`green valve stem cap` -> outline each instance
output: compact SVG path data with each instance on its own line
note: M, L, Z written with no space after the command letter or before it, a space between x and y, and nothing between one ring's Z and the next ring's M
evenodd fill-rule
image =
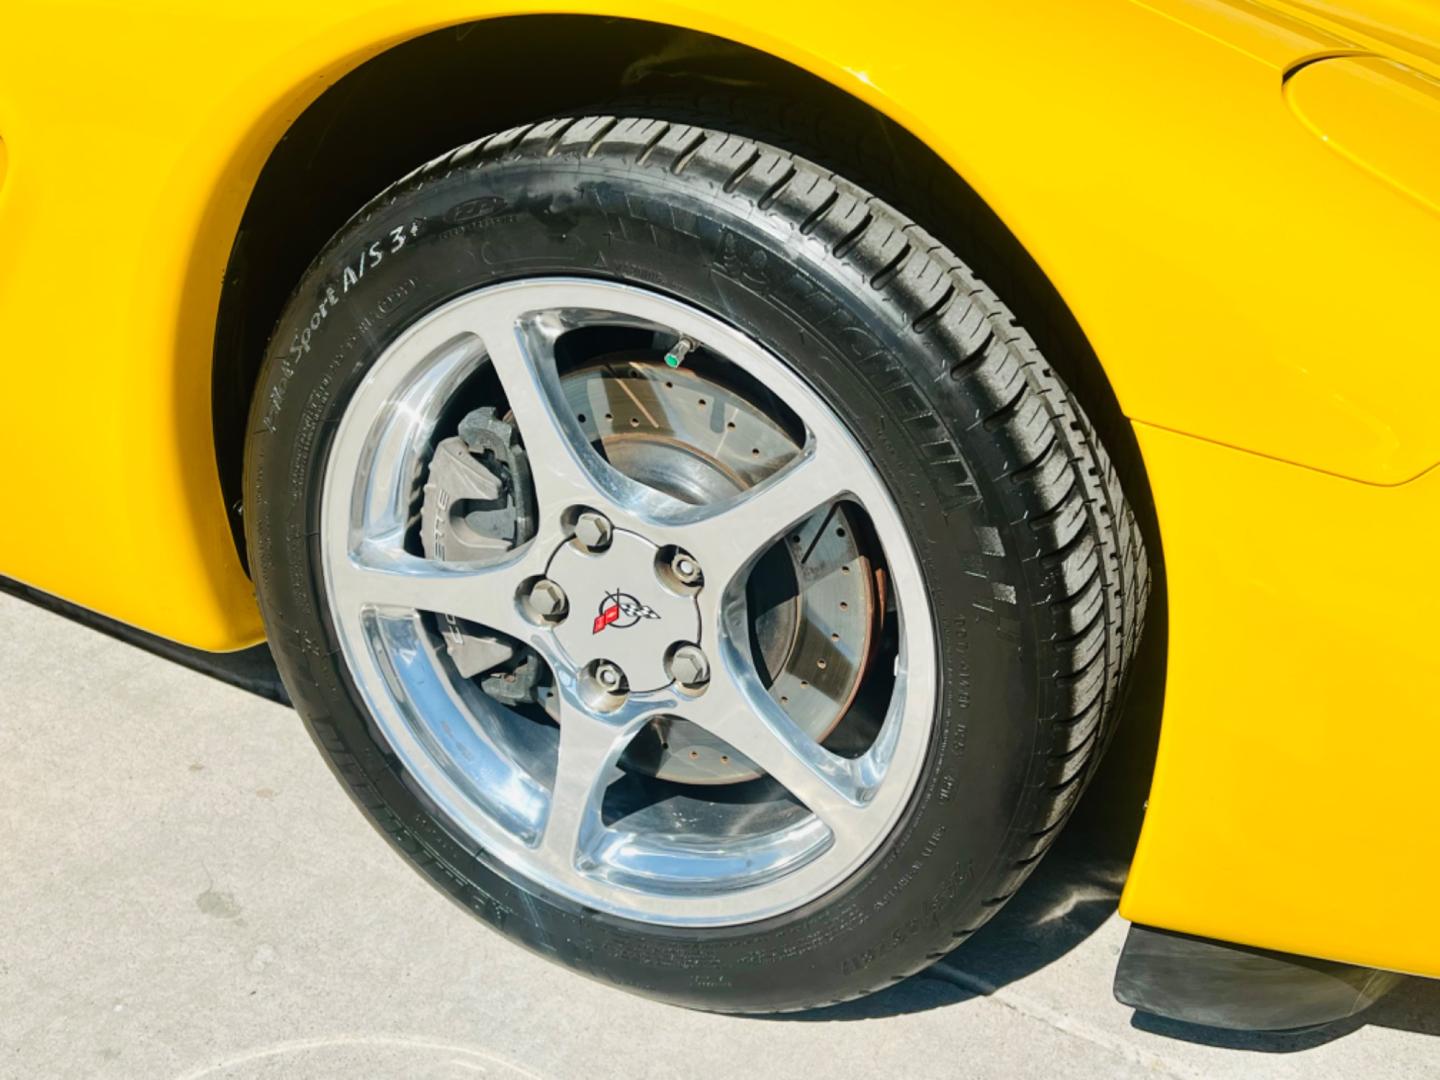
M672 368L678 368L688 354L695 348L695 344L691 339L681 337L664 357L667 365Z

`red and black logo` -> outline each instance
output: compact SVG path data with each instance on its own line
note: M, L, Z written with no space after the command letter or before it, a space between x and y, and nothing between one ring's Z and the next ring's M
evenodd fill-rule
M598 613L594 621L592 633L597 634L609 627L624 629L636 625L640 619L660 619L658 613L629 594L616 590L605 595L600 604Z

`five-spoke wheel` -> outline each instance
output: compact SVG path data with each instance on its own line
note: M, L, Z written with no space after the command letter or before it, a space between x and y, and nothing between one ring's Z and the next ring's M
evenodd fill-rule
M528 878L596 908L673 924L726 924L752 920L800 905L843 880L887 836L913 789L929 739L936 681L929 609L910 543L865 451L813 391L761 345L688 305L641 289L595 281L552 279L497 285L456 299L414 326L378 359L337 432L324 487L324 553L331 609L347 659L389 743L453 823ZM752 642L758 621L779 603L804 608L806 591L845 596L823 579L798 584L815 536L861 518L874 552L824 570L837 578L884 569L892 627L888 669L875 671L884 611L860 610L838 597L825 625L851 624L851 634L829 629L806 689L832 666L852 668L846 695L868 674L872 730L861 752L838 752L824 743L838 723L801 725ZM459 507L501 500L507 482L534 502L513 510L529 522L513 546L419 549L409 529L417 480L431 474L442 421L460 399L513 427L530 473L523 485L470 452L470 475L453 485L434 529L469 528ZM678 723L728 764L744 761L772 782L718 802L697 785L668 784L647 805L607 819L604 805L641 735L661 738ZM546 726L474 688L486 671L461 671L443 646L442 624L525 650L541 663ZM572 355L575 335L601 341L606 330L686 346L686 390L666 398L679 372L645 350L606 362L607 377L591 388L611 416L611 433L598 435L565 387L593 357ZM647 440L680 476L697 459L731 482L712 499L628 465L625 440ZM760 447L738 446L741 413L748 427L769 429L768 474L753 483L730 466L728 456L761 457ZM767 578L794 596L756 596L754 571L778 550L794 565ZM630 405L639 423L614 430L613 399ZM744 391L758 384L778 416L765 415ZM684 444L688 409L707 438ZM656 809L667 802L687 804L686 815Z

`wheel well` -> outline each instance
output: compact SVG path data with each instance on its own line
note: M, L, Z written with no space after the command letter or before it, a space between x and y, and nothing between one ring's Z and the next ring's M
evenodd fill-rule
M641 112L709 124L785 145L867 187L915 219L962 256L1005 300L1085 406L1117 466L1158 565L1160 543L1137 443L1097 358L1071 312L1030 255L976 193L936 153L879 111L815 75L757 50L719 38L656 23L578 15L506 17L437 31L398 45L357 67L310 104L275 147L252 192L230 255L219 308L213 359L212 408L217 466L240 558L246 560L240 516L244 438L249 405L269 337L293 288L327 240L374 195L421 163L487 132L553 115L584 111Z

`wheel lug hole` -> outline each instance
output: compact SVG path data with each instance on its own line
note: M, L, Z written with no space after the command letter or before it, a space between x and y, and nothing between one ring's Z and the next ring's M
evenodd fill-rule
M572 525L572 535L576 543L585 550L596 553L609 549L613 536L613 525L604 515L594 511L584 510L577 514Z
M679 688L689 693L696 694L703 693L710 679L710 667L708 659L699 646L691 643L677 643L670 648L666 661L666 670Z
M568 598L559 584L547 578L540 578L533 581L523 593L523 606L532 620L542 624L553 625L562 622L568 613Z
M591 662L580 672L578 680L581 697L590 708L597 712L609 712L619 707L629 694L628 678L618 665L608 660L600 659Z
M694 594L702 588L704 583L704 574L698 560L688 552L680 548L671 546L662 550L657 561L656 570L657 576L674 591L684 594Z

